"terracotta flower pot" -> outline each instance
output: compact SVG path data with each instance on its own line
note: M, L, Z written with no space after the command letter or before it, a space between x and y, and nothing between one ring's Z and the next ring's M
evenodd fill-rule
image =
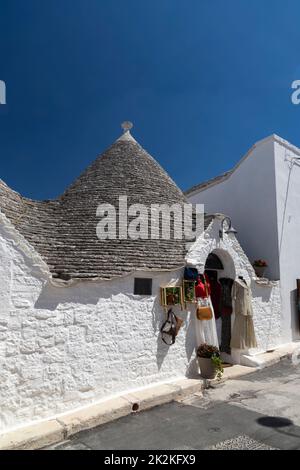
M266 267L264 266L254 266L255 274L256 272L257 277L263 277Z
M211 359L212 358L206 358L198 357L198 361L201 373L201 376L206 379L214 379L216 376L217 371Z

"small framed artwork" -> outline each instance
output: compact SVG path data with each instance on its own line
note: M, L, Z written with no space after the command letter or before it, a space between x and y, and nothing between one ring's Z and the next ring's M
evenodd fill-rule
M183 283L183 299L185 303L189 302L192 303L196 302L195 282L195 281L188 280L184 280Z
M161 287L161 304L164 306L181 305L181 307L183 302L182 287L180 286L167 286L165 287Z

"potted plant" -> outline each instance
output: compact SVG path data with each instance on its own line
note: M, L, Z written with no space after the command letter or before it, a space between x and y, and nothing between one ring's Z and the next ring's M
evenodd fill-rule
M254 261L253 265L255 272L258 278L259 277L263 277L266 267L268 266L266 261L262 259L258 259Z
M208 379L213 379L217 376L218 380L220 380L224 371L222 363L220 356L220 352L218 348L212 345L206 344L204 343L198 347L197 351L197 355L200 369L202 377Z

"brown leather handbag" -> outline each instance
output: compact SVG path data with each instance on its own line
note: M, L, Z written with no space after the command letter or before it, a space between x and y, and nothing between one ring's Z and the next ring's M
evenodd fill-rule
M167 319L163 324L161 328L162 339L164 343L170 346L171 345L175 343L176 336L177 336L183 322L183 319L175 315L172 309L169 309L168 313L167 314Z
M198 321L199 320L209 320L213 318L212 308L210 307L208 299L208 291L206 283L206 280L204 283L206 292L206 296L207 296L205 300L207 305L198 305L197 308L196 313Z
M212 314L212 310L210 306L197 306L197 310L196 312L198 321L199 320L208 320L212 319L213 315Z

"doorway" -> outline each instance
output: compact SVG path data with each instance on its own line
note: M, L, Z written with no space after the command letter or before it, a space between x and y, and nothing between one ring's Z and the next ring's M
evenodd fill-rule
M233 363L230 344L231 340L232 328L234 321L233 303L232 294L232 288L236 274L235 266L232 258L227 251L220 249L215 249L207 257L205 265L205 273L210 281L211 299L214 311L219 347L223 361L229 363Z

